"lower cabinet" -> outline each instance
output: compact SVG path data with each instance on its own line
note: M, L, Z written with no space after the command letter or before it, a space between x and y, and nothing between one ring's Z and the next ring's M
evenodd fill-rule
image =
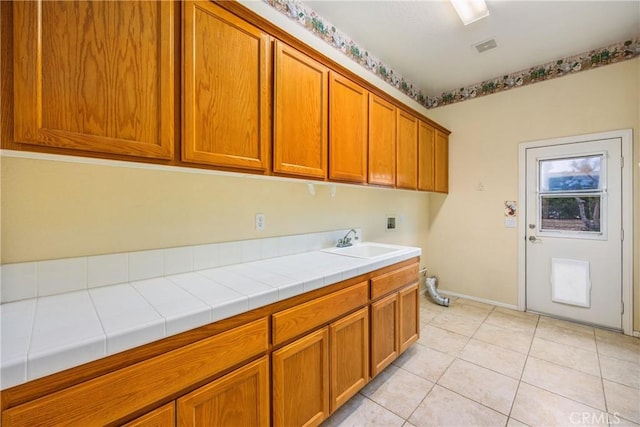
M330 383L331 409L332 413L365 386L369 379L369 311L366 307L335 322L329 326L331 356L330 363Z
M375 376L383 370L390 364L405 350L419 338L419 288L416 282L397 291L371 304L371 377Z
M177 418L179 427L218 426L268 426L270 417L269 402L269 371L268 356L264 356L258 360L234 371L182 397L177 400Z
M360 390L369 381L369 309L365 307L280 349L273 352L273 417L275 426L314 426L319 424Z
M302 338L272 353L273 372L273 416L274 426L312 426L319 425L329 414L329 329L325 327Z
M399 350L401 354L405 350L418 340L419 336L419 285L416 283L398 291L399 311Z
M175 402L171 402L154 410L122 426L124 427L171 427L176 425L176 419Z
M371 304L371 328L372 332L371 337L371 377L376 376L397 358L399 350L398 335L398 294L394 293Z

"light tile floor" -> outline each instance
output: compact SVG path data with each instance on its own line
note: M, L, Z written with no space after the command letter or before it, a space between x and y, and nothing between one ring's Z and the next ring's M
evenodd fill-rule
M416 426L564 426L585 425L640 426L640 339L577 324L453 297L449 308L436 305L427 296L421 296L421 338L413 346L325 422L323 426Z

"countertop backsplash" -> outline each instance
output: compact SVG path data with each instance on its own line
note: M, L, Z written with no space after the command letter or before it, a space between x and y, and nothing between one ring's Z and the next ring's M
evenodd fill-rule
M196 271L306 252L334 246L337 242L350 229L341 229L332 231L218 243L102 255L8 264L0 266L0 303L13 302L43 296L57 295L75 291ZM360 240L362 241L361 228L356 228Z

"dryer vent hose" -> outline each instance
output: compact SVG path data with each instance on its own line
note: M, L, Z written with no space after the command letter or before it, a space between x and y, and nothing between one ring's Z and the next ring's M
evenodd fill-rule
M436 289L436 277L426 277L426 287L429 294L434 301L438 304L442 306L449 307L449 298L439 295Z

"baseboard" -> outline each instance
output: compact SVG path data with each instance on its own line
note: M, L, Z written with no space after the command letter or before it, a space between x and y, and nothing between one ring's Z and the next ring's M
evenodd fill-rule
M475 301L483 303L497 306L514 310L519 311L517 305L508 304L500 302L487 299L481 298L476 297L454 292L438 289L438 293L442 295L453 297L457 297ZM426 295L428 290L424 289L421 293Z

